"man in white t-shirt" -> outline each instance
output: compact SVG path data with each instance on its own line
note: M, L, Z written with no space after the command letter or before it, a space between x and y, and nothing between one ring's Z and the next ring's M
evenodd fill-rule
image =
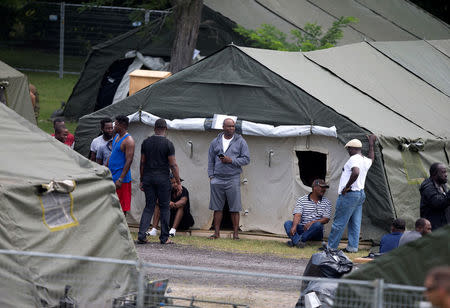
M97 152L104 146L106 146L108 142L112 139L113 129L113 121L109 118L103 118L100 123L102 135L99 136L93 139L93 140L90 147L90 154L89 158L93 161L96 161Z
M367 173L374 159L374 143L376 139L375 135L368 136L369 144L369 150L368 157L361 155L362 144L360 140L356 139L352 139L345 145L350 157L344 166L340 181L338 190L339 194L336 204L336 208L335 215L328 241L329 248L337 249L345 228L348 223L348 244L344 251L347 252L357 252L358 248L362 213L362 206L365 199L364 186Z

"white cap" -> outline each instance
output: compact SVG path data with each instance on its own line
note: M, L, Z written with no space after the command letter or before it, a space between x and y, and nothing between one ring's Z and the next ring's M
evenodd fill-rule
M346 143L345 148L349 147L358 148L362 148L362 144L360 140L356 139L353 139Z

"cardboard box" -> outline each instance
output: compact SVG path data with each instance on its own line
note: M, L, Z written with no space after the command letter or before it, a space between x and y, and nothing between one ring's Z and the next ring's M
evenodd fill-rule
M130 96L142 89L160 80L171 76L171 73L166 71L139 70L135 70L129 74L130 80L129 94Z

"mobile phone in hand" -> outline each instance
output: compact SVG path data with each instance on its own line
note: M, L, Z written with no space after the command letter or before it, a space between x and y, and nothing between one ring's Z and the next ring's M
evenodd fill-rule
M218 154L219 159L220 158L224 158L224 154Z

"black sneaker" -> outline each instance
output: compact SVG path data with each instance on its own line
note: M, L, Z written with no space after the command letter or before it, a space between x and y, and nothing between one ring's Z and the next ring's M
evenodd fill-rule
M304 242L300 240L296 245L298 248L304 248L306 246L306 242Z
M145 240L138 239L134 242L137 244L147 244L148 242L145 238Z
M292 248L293 246L294 248L294 245L292 241L290 240L286 242L287 246Z

